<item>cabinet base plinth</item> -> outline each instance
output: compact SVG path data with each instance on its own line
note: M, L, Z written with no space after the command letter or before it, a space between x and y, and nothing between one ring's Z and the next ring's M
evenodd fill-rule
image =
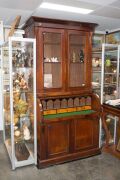
M67 154L63 156L56 157L43 160L41 160L38 156L38 160L37 165L38 169L44 168L49 166L63 163L71 161L80 159L85 158L92 156L101 154L101 149L97 148L95 149L94 149L86 151L78 152L71 154Z

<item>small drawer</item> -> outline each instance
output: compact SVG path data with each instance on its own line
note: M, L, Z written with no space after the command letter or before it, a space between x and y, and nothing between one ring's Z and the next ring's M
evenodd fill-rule
M64 113L68 112L67 109L68 108L64 108L62 109L57 109L57 113Z
M84 106L85 110L91 110L92 109L91 106L85 106L85 108Z
M76 109L77 111L81 111L82 109L82 107L77 107Z
M76 110L76 108L67 108L67 112L75 112Z
M45 110L47 111L43 111L43 115L56 114L56 110Z

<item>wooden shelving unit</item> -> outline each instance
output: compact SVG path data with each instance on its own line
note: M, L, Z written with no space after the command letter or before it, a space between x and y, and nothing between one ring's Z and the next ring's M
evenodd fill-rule
M92 93L91 79L92 73L91 75L92 39L92 35L96 24L74 22L55 20L33 17L31 17L26 24L24 28L26 33L26 37L37 37L37 96L38 100L37 109L38 133L38 166L39 168L54 164L94 155L100 153L99 142L99 122L101 107L98 97ZM56 45L56 41L59 42L60 46ZM49 41L49 46L44 43ZM45 61L50 61L50 63L46 63Z

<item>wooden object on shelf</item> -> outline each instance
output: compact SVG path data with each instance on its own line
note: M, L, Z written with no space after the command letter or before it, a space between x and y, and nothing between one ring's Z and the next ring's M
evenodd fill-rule
M18 161L28 160L27 159L29 158L30 154L24 142L19 142L15 144L15 154Z
M15 28L17 28L19 25L21 17L22 16L18 15L13 22L11 26L11 28L8 34L8 38L14 34Z
M105 144L103 148L103 151L106 151L120 158L119 145L120 133L119 135L120 127L120 108L117 108L117 107L106 104L103 104L102 109L102 121L103 127L105 131L106 135L106 140ZM116 130L116 137L115 144L111 145L109 144L110 136L111 136L107 126L106 120L106 116L108 115L112 115L118 117L119 121L118 119L118 124Z
M69 21L49 19L35 17L31 17L26 23L24 27L26 37L36 37L37 43L37 67L36 71L37 85L37 96L38 102L37 106L38 136L38 166L39 168L48 166L54 164L94 155L100 153L99 142L99 121L101 109L99 98L92 93L91 76L92 39L92 35L95 28L96 24Z

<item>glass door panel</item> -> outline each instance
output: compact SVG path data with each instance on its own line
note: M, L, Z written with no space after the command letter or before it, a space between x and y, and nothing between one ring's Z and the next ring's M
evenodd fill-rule
M10 108L10 79L9 62L9 51L8 44L6 44L2 49L2 62L3 78L3 108L4 106L3 110L4 126L5 131L4 132L4 138L5 144L8 146L9 150L11 156L12 153L11 142L11 125Z
M62 70L61 66L62 56L61 39L61 33L49 32L45 32L44 34L43 32L44 49L44 61L43 65L44 77L44 88L61 88L62 84Z
M86 38L85 34L80 34L81 33L77 34L70 34L69 37L69 62L70 60L69 71L70 75L69 80L70 87L75 87L84 86L85 84L85 52Z

